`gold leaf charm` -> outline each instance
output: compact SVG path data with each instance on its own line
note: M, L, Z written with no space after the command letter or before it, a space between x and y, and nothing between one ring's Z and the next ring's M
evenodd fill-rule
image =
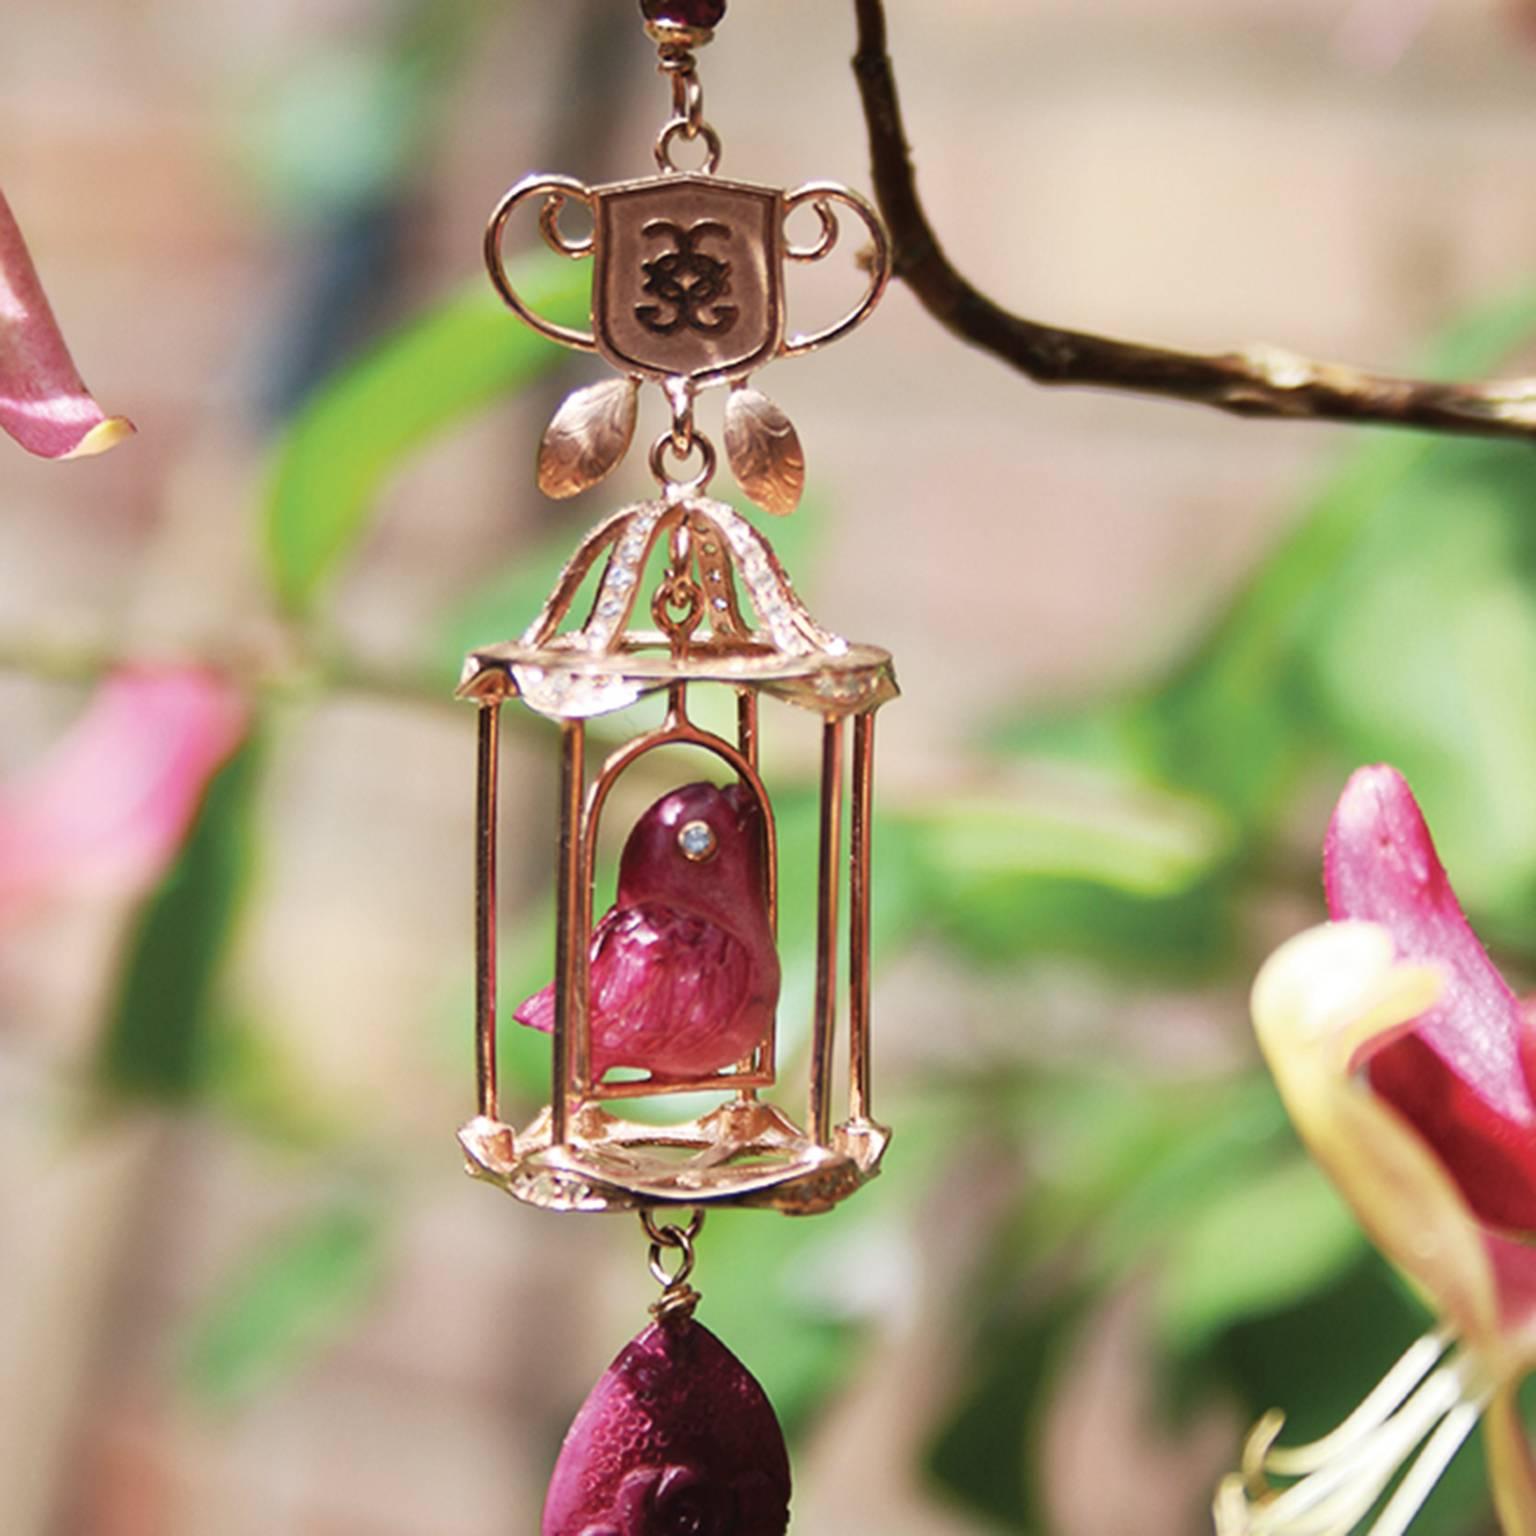
M544 493L555 499L568 499L596 485L615 469L630 448L636 426L639 383L632 377L605 381L576 391L565 399L547 428L541 442L538 461L538 484Z
M798 505L805 482L805 458L795 428L783 411L760 391L739 383L730 390L725 416L725 443L731 468L746 495L763 510L776 515L789 515Z

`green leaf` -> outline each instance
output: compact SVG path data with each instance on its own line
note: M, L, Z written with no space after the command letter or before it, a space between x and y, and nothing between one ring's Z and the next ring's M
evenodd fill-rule
M904 817L923 870L932 922L948 940L976 958L1009 962L1028 952L1062 951L1091 956L1107 963L1187 969L1213 965L1231 950L1231 916L1226 884L1231 832L1223 815L1196 801L1144 789L1130 794L1101 777L1089 776L1063 790L1058 785L1020 784L1011 795L942 802Z
M1315 632L1308 650L1318 706L1341 767L1385 758L1400 767L1416 787L1464 900L1477 907L1496 910L1514 939L1530 954L1529 905L1536 892L1536 805L1528 790L1536 769L1536 633L1536 529L1529 514L1536 489L1536 455L1526 446L1462 441L1434 445L1413 475L1384 497L1336 587L1338 597Z
M1444 444L1427 434L1377 433L1352 456L1186 664L1149 700L1147 725L1165 781L1209 794L1249 824L1261 824L1275 811L1301 758L1316 745L1301 660L1322 617L1349 599L1340 590L1341 574L1371 529L1390 519L1390 500ZM1479 309L1452 327L1435 343L1421 370L1432 376L1486 373L1536 331L1536 293L1528 289Z
M173 1102L187 1101L200 1093L208 1066L218 980L229 946L252 861L251 821L262 756L259 738L251 738L213 778L180 856L138 919L108 1024L98 1049L95 1076L110 1092Z
M284 205L303 215L352 206L385 193L420 155L445 99L446 89L488 12L477 0L409 0L373 28L340 30L329 44L320 36L284 63L282 73L263 83L251 110L242 113L244 159L254 179Z
M1295 1149L1294 1136L1270 1077L1261 1068L1233 1081L1177 1083L1150 1089L1143 1079L1134 1085L1156 1115L1160 1135L1149 1141L1123 1187L1117 1189L1093 1236L1094 1259L1109 1279L1123 1279L1191 1227L1201 1225L1212 1208L1225 1204L1237 1189Z
M1112 792L1097 795L1052 793L1049 789L1022 786L1009 795L944 799L912 816L926 837L926 850L936 867L970 879L1049 876L1112 886L1133 895L1167 896L1187 891L1226 855L1230 839L1225 820L1194 801L1148 795L1138 799Z
M202 1068L201 1101L242 1133L278 1147L316 1152L338 1145L348 1133L328 1108L318 1087L271 1031L226 1006L220 1007L217 1026L206 1033L206 1053Z
M1344 579L1346 567L1372 529L1391 522L1391 500L1413 481L1428 457L1456 447L1417 433L1374 434L1333 479L1291 535L1270 555L1224 616L1195 646L1189 658L1160 683L1077 710L1035 713L1006 725L1000 741L1014 752L1067 759L1136 784L1160 785L1207 798L1232 816L1246 843L1268 829L1288 802L1300 765L1330 742L1318 728L1305 660L1314 636L1329 616L1353 600L1356 588ZM1486 373L1536 330L1536 295L1528 290L1478 310L1441 337L1421 371L1437 376ZM1530 463L1529 450L1510 446L1505 451Z
M1027 1125L1027 1148L1034 1176L993 1261L1006 1274L1051 1263L1070 1252L1072 1265L1106 1286L1122 1283L1136 1274L1211 1205L1294 1148L1294 1138L1268 1074L1257 1070L1233 1080L1157 1082L1121 1069L1079 1076L1053 1071L1040 1075L1002 1121L1003 1133Z
M1052 1396L1063 1367L1095 1300L1088 1292L1072 1289L1038 1301L1004 1320L992 1319L976 1332L961 1389L945 1412L924 1456L924 1470L940 1491L965 1508L1006 1530L1042 1536L1049 1530L1040 1482L1039 1459Z
M185 1341L183 1376L187 1387L208 1406L226 1408L264 1388L326 1346L365 1306L379 1279L383 1263L384 1207L377 1200L348 1197L306 1215L286 1230L270 1236L237 1267L224 1288L190 1326Z
M546 374L568 355L510 315L483 280L440 303L324 386L297 416L278 447L266 500L265 529L270 572L279 598L292 613L306 613L367 530L381 486L415 448L478 409ZM549 256L518 263L513 277L532 306L559 323L578 324L586 313L591 277L580 265Z
M1190 1354L1239 1319L1276 1311L1317 1291L1358 1260L1364 1246L1363 1234L1351 1213L1315 1164L1297 1153L1247 1179L1209 1203L1175 1233L1159 1273L1155 1317L1166 1347L1178 1354Z

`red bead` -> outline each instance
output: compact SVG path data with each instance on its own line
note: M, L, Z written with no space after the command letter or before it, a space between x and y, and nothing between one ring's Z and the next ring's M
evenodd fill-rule
M646 20L697 29L711 29L717 26L723 18L726 10L726 0L641 0L641 10Z

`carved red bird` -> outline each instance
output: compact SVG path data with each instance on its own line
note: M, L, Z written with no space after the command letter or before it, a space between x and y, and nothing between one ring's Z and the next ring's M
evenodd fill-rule
M753 793L741 783L724 789L702 782L671 791L641 815L622 850L616 902L593 930L590 951L591 1068L597 1081L613 1067L645 1068L657 1081L682 1081L707 1076L740 1062L767 1037L778 1001L780 973L766 894L764 820ZM549 1033L555 1020L553 983L525 1001L514 1013L520 1023Z

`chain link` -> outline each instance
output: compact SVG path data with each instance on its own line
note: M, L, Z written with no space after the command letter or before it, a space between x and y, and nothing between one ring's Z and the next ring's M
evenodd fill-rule
M659 168L665 173L675 173L683 169L673 161L673 147L679 137L691 143L703 139L707 157L702 168L704 174L714 174L718 169L722 152L721 138L704 117L704 99L703 88L696 71L696 58L688 47L676 44L663 44L660 50L660 70L670 79L672 99L671 115L660 131L655 148L655 155Z
M695 1265L694 1243L702 1228L705 1212L696 1208L686 1226L669 1223L657 1223L651 1210L642 1210L640 1216L643 1228L650 1239L649 1266L651 1273L662 1289L662 1295L651 1309L653 1315L662 1323L692 1315L701 1295L687 1283ZM681 1255L676 1271L668 1272L665 1256L669 1250Z

